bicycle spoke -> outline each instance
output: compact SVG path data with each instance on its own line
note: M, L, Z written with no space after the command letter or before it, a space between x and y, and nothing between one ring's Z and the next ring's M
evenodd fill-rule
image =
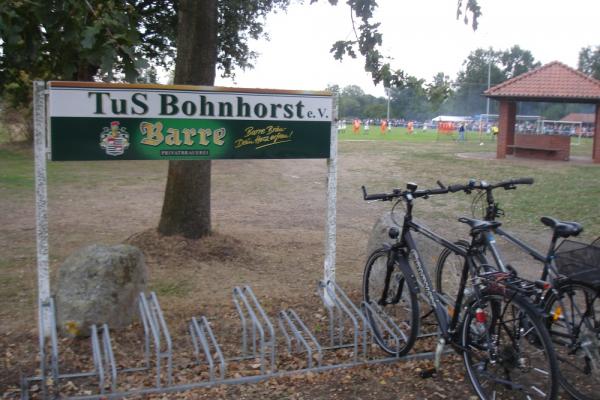
M470 380L480 397L488 399L494 398L513 399L551 399L556 389L556 370L549 358L548 352L551 346L551 342L548 336L542 336L542 327L537 320L533 310L524 299L517 300L513 298L505 301L502 297L491 297L487 300L476 302L467 315L463 329L463 340L467 346L464 358ZM475 318L474 308L483 316ZM477 328L485 320L487 325Z
M374 339L385 352L394 355L402 355L409 351L416 339L418 327L418 303L416 299L416 294L411 291L399 266L396 262L389 262L388 257L391 253L380 249L372 254L366 265L363 280L363 288L364 300L367 305L365 309L365 314L372 330Z
M551 317L549 321L561 373L561 383L570 394L577 398L586 400L597 398L597 394L600 389L600 355L599 351L600 343L600 327L596 322L600 313L600 303L597 290L584 284L575 284L567 283L557 288L555 293L550 297L546 307Z

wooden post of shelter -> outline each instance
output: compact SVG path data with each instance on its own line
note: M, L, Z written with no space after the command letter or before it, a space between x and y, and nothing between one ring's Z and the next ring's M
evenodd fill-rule
M515 141L516 102L512 101L506 101L502 100L500 104L499 128L497 150L497 158L505 158L507 154L513 154L513 150L510 146L514 145Z
M593 132L593 142L592 159L594 163L600 163L600 103L597 103L596 106L594 131Z

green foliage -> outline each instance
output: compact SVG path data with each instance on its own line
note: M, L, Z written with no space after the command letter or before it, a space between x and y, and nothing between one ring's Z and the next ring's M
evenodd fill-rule
M427 119L431 113L430 105L428 103L427 93L424 87L425 81L409 75L405 80L405 84L400 88L392 88L390 92L391 102L391 114L392 118L416 119L420 120Z
M221 71L223 77L234 76L235 69L244 69L252 67L251 61L256 57L256 53L251 50L248 43L250 39L259 39L263 34L263 26L265 18L269 13L287 9L290 0L229 0L227 1L218 1L218 34L217 38L218 48L218 61L217 66Z
M443 99L447 89L438 87L435 82L430 85L425 86L425 81L408 75L402 88L389 88L390 100L390 117L396 119L400 118L422 120L429 118L436 112L429 100L430 94L437 90L441 93L433 94ZM361 88L355 85L351 85L340 89L336 88L339 95L339 118L367 118L378 119L387 117L387 99L366 94ZM445 80L438 85L448 85L449 91L449 82Z
M148 67L147 62L169 68L175 58L178 0L6 0L0 3L0 95L15 105L25 105L30 103L31 82L36 79L83 80L101 79L135 81L143 69ZM256 55L249 47L249 40L262 37L266 14L286 9L291 0L228 0L217 2L218 39L217 66L223 76L234 76L235 70L252 67L252 61ZM334 44L331 51L337 60L345 56L356 57L359 53L364 59L364 67L371 75L375 83L383 82L385 86L402 88L413 83L401 70L394 71L379 50L383 40L377 23L372 20L377 4L375 0L347 0L346 4L350 6L355 40L340 41ZM470 19L475 29L481 12L476 0L458 3L458 16L464 16L466 24ZM153 81L156 77L149 71L141 81ZM336 5L338 0L328 0L330 4ZM440 93L436 91L433 98L439 99Z
M0 56L0 88L2 96L13 104L23 105L29 103L31 80L38 79L91 80L98 72L111 76L115 72L121 74L127 79L133 79L136 74L136 68L142 66L141 37L137 29L140 17L134 5L128 2L115 0L90 1L70 0L7 0L0 3L0 39L2 43L2 52Z
M335 42L330 51L336 60L341 60L346 56L356 58L359 53L364 59L364 69L371 74L374 84L383 83L384 87L396 87L401 88L410 83L402 70L398 69L394 71L388 62L384 62L385 58L380 49L382 42L382 35L378 29L381 24L372 22L373 14L377 4L375 0L347 0L346 2L351 8L352 24L356 40L343 40ZM457 10L457 18L463 16L465 23L472 22L473 29L477 29L477 22L481 12L477 0L467 0L463 5L463 0L459 0ZM332 4L337 4L337 0L328 0ZM311 0L312 4L319 0Z
M430 104L433 114L438 114L441 106L446 100L452 92L451 82L449 76L444 74L443 72L439 72L439 73L435 75L432 82L427 85L427 97Z
M578 69L582 72L596 79L600 80L600 44L593 49L589 46L581 49L579 54Z
M511 48L502 52L499 58L502 65L502 71L506 79L510 79L529 71L542 65L539 61L536 62L531 52L530 51L521 49L517 44Z
M443 110L453 114L472 115L486 112L485 103L482 99L482 94L488 87L488 73L491 87L506 80L517 76L540 66L540 63L536 61L530 51L522 49L516 45L507 50L499 51L491 48L487 49L479 48L471 52L464 62L464 69L460 71L454 84L455 90ZM492 105L490 112L495 113L495 104Z
M476 30L478 26L478 19L481 15L481 9L479 5L477 0L467 0L464 4L463 8L463 0L458 0L457 15L457 20L462 16L465 24L467 24L471 21L472 26L473 30ZM472 18L469 20L469 16Z
M15 105L23 106L31 103L31 82L36 79L49 80L91 80L95 79L135 81L143 69L148 67L148 61L157 66L170 67L175 59L178 0L6 0L0 3L0 95ZM290 0L230 0L218 2L218 61L216 67L221 70L223 76L232 76L235 69L252 67L251 60L256 56L249 47L248 40L260 38L263 33L264 18L268 13L287 8ZM142 81L156 81L155 73L148 71Z

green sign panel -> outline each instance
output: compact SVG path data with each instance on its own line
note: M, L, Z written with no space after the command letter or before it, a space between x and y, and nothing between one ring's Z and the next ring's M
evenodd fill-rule
M150 159L175 160L272 158L329 158L332 114L332 98L329 93L318 92L271 91L223 88L178 86L102 84L71 82L50 82L50 123L52 160L60 161L77 160L146 160Z

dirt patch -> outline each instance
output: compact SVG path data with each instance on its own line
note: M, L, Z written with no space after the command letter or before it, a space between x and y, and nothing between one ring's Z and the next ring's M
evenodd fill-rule
M192 240L177 236L166 237L159 234L156 229L149 229L132 236L124 242L137 247L154 263L167 262L171 265L181 265L192 260L198 262L237 262L244 266L260 264L260 255L253 251L247 243L235 237L214 232L209 235L197 240Z
M126 242L143 249L148 266L150 287L157 295L174 339L175 376L179 383L207 372L195 368L188 330L191 316L206 315L229 354L235 355L240 347L240 325L232 299L232 288L242 285L251 286L270 317L275 318L281 309L294 308L313 331L325 335L326 313L315 290L323 274L326 208L326 160L238 160L213 162L212 213L214 234L194 242L180 237L160 237L155 230L162 203L167 164L161 162L51 163L49 171L49 220L51 273L55 275L63 260L76 249L94 243L112 244ZM336 276L339 283L356 302L360 299L360 289L368 235L375 220L389 208L389 204L367 204L362 200L360 186L366 184L375 191L388 190L414 180L426 186L450 174L448 165L435 159L424 166L420 161L431 157L428 148L390 143L339 143ZM6 398L17 398L19 377L39 374L37 355L34 195L31 182L33 168L29 163L22 183L0 189L0 241L4 246L1 256L0 326L0 390ZM473 393L463 378L464 370L460 357L445 357L444 372L434 379L421 380L417 369L429 367L431 362L398 362L385 366L358 367L341 371L293 376L250 385L212 388L158 398L211 398L319 399L342 398L382 399L410 398L421 399L468 399ZM137 322L127 331L113 334L116 361L124 367L136 367L143 361L141 325ZM419 212L430 224L455 239L466 236L455 220L456 208L434 199L419 205ZM92 369L90 342L62 338L59 343L62 373ZM434 265L439 248L429 244L423 247L429 265ZM301 366L304 361L282 357L281 367ZM526 233L524 237L536 243L547 243L546 237ZM425 340L418 345L419 351L432 351L436 346ZM257 374L251 362L236 374ZM74 383L65 393L81 393L80 383ZM339 362L351 359L351 353L340 351ZM148 374L134 379L154 384Z

